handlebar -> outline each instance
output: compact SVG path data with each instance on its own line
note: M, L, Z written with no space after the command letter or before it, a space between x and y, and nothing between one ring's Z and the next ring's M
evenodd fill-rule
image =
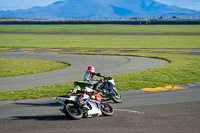
M111 80L113 78L109 77L104 77L104 80Z
M99 77L104 77L107 76L101 73L96 73L95 75Z
M111 80L113 78L106 76L108 75L105 75L101 73L96 73L95 75L99 77L103 77L105 81L106 80Z

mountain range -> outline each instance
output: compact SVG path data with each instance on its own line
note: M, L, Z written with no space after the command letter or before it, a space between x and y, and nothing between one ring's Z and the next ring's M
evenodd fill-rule
M153 0L66 0L62 1L58 1L45 7L41 7L37 6L30 9L23 10L9 11L0 11L0 18L15 18L38 19L119 19L142 18L154 18L162 16L167 17L173 17L171 16L182 17L187 18L192 16L199 15L199 11L198 11L182 8L175 6L171 6L157 2Z

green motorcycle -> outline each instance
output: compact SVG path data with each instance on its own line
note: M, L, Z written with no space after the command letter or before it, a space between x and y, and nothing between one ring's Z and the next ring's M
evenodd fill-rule
M117 103L121 103L122 101L122 95L120 91L119 91L115 88L115 84L114 79L110 78L112 77L106 77L108 76L99 73L97 76L102 77L104 78L100 80L99 81L98 79L96 83L92 83L83 81L78 81L74 82L75 86L79 86L82 90L83 89L86 87L94 87L97 83L98 81L98 92L99 92L101 96L104 101L108 100L112 100Z

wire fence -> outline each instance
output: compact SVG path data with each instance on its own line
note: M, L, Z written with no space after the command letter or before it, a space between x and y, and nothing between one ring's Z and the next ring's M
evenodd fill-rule
M164 19L161 17L157 19L138 18L132 18L128 20L113 20L115 19L109 20L97 20L79 19L58 19L54 20L44 19L28 19L10 18L0 18L0 24L123 24L140 25L148 25L165 24L186 24L184 25L191 24L200 24L200 19L184 19L176 18L176 17L168 19Z

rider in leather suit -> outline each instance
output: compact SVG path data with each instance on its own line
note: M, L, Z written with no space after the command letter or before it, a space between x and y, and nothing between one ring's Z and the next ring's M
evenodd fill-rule
M94 84L93 87L94 90L98 90L98 88L100 84L100 82L97 82L99 81L93 79L94 75L98 76L100 74L95 72L95 68L92 66L88 66L87 70L84 75L84 81ZM97 94L92 95L96 97L95 99L97 99L101 97L99 94L100 93L95 93Z

